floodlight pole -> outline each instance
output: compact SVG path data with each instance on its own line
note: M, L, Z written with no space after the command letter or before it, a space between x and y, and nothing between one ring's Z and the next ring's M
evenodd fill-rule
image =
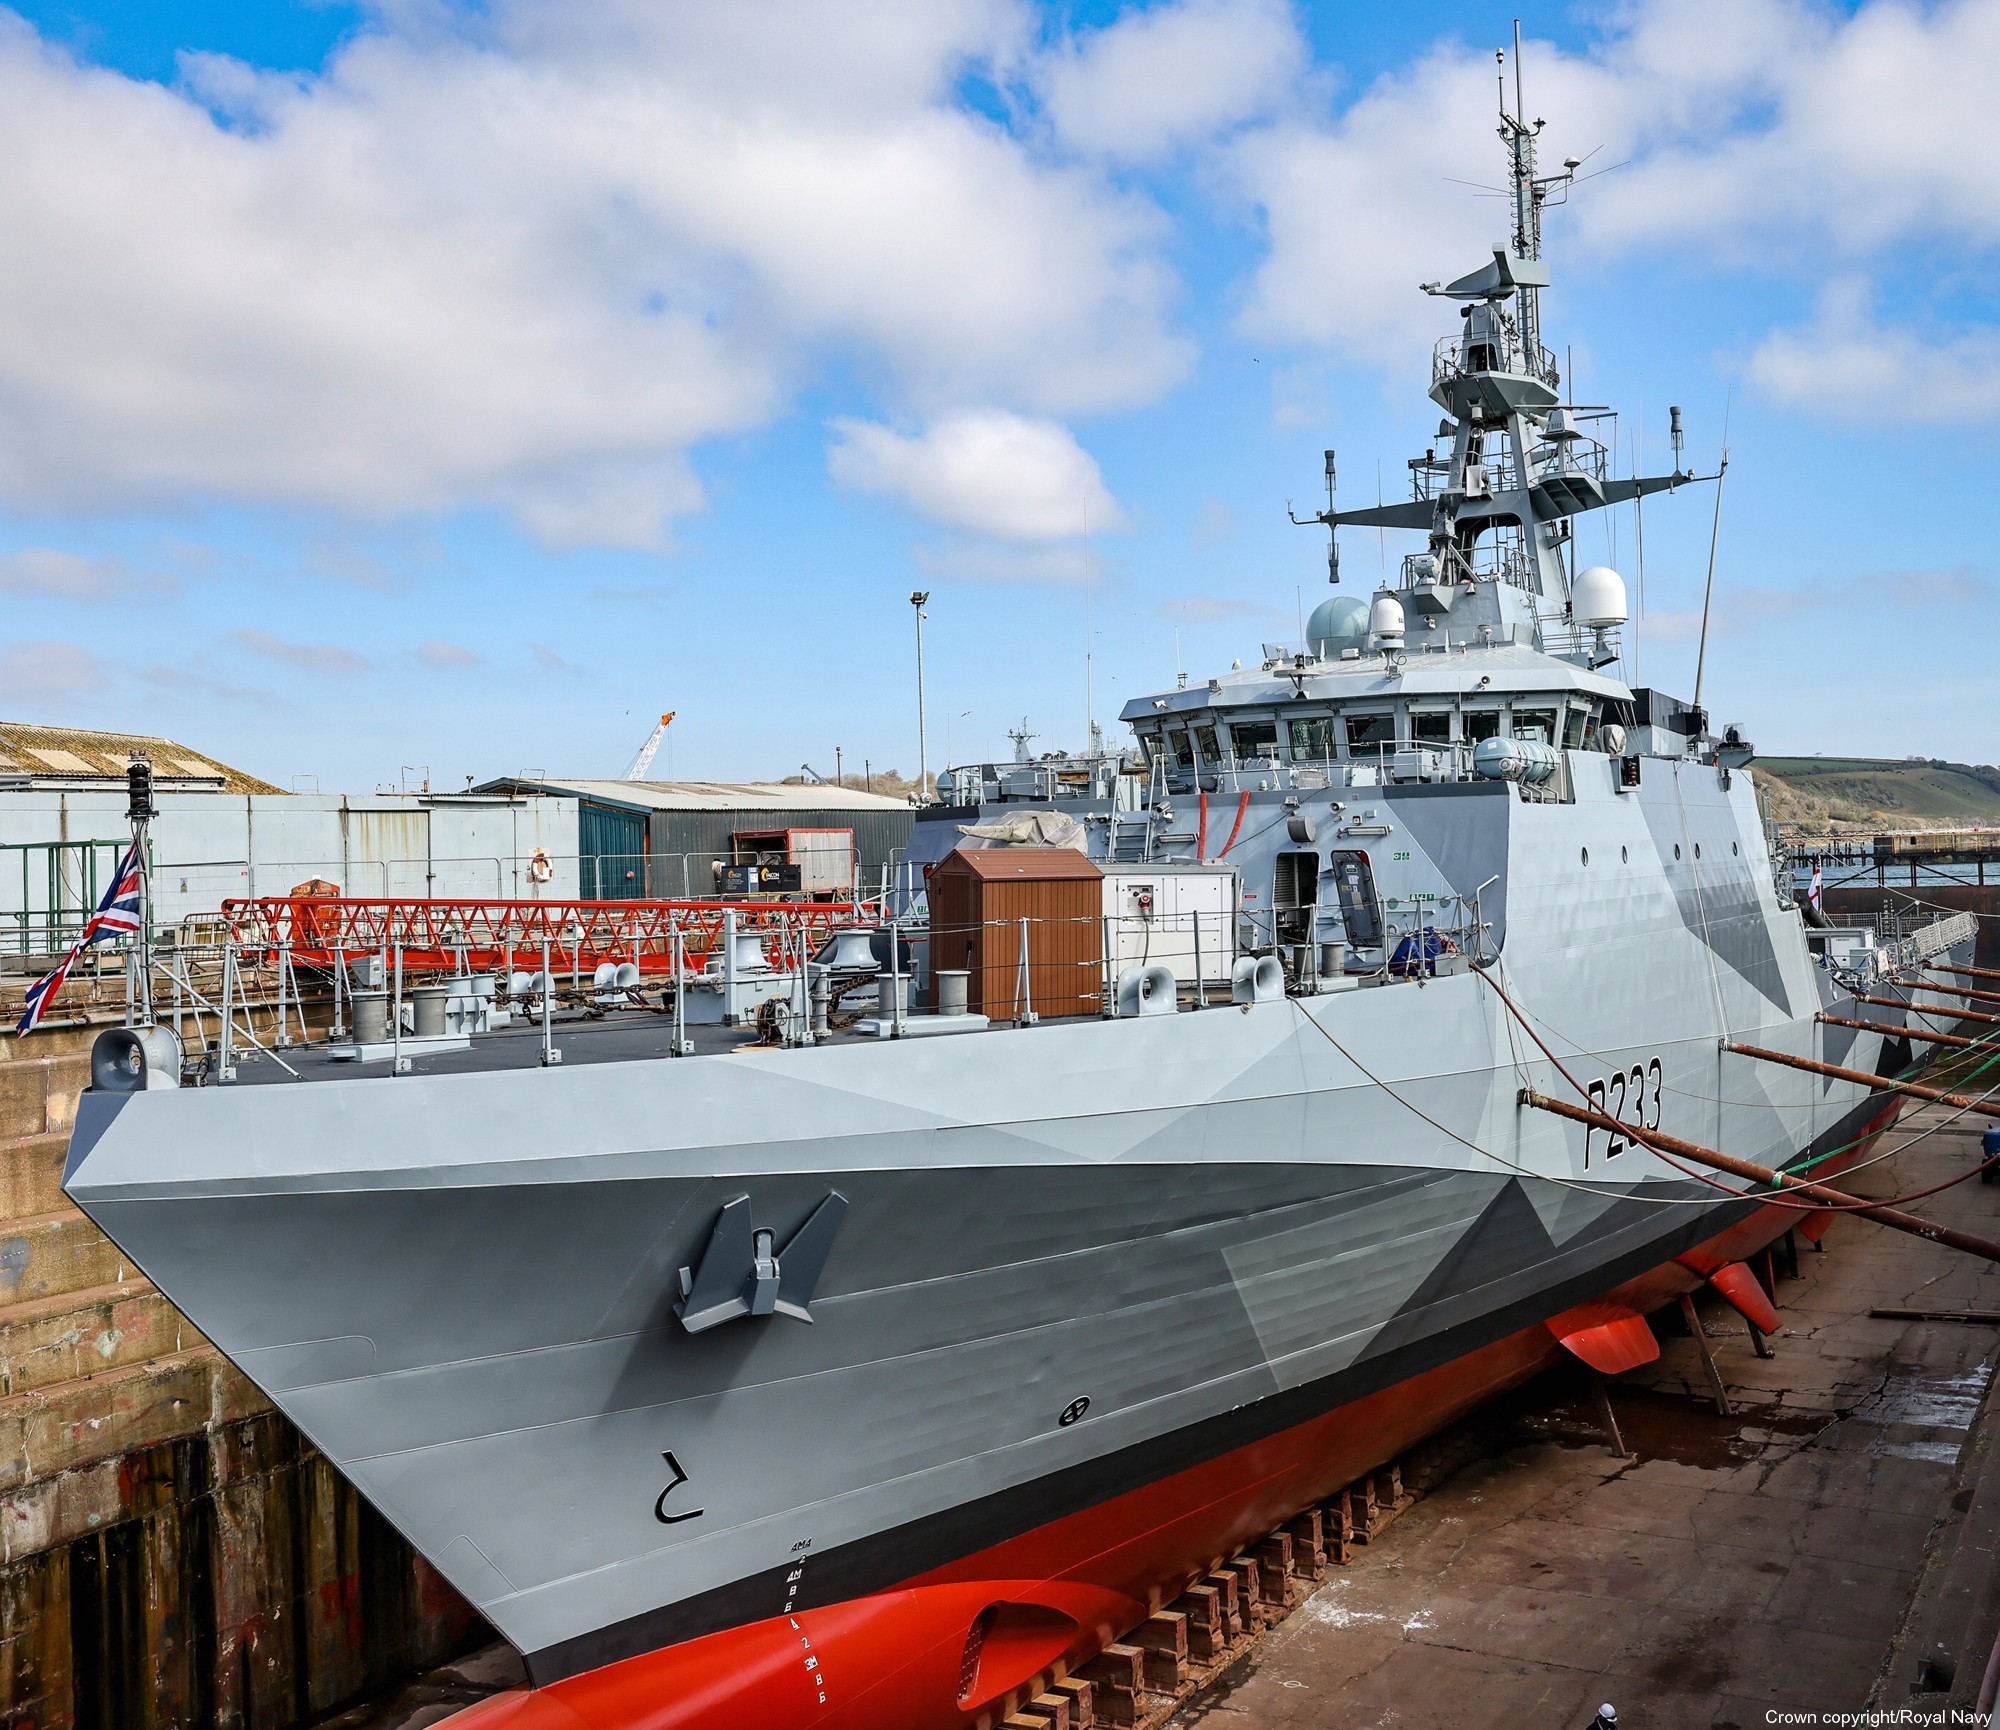
M926 615L923 609L929 598L929 591L912 591L909 598L915 615L917 688L919 729L919 772L916 787L919 802L924 798L927 779L927 748L922 625Z

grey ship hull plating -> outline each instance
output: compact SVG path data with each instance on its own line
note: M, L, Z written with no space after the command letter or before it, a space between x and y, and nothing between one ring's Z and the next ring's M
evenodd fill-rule
M881 1590L1463 1356L1615 1287L1753 1213L1636 1149L1586 1162L1583 1131L1519 1106L1520 1087L1567 1091L1485 981L1473 974L1154 1018L1058 1024L974 1036L573 1068L86 1097L65 1182L86 1211L521 1650L542 1681L723 1628ZM1881 1110L1862 1089L1728 1056L1722 1036L1876 1069L1882 1040L1812 1024L1837 993L1774 892L1747 778L1653 761L1637 795L1612 789L1613 759L1578 753L1574 804L1478 800L1492 834L1433 864L1468 892L1498 859L1506 880L1504 984L1578 1078L1660 1062L1660 1126L1774 1165L1851 1136ZM697 1260L721 1204L742 1193L782 1240L834 1188L852 1203L804 1326L777 1316L689 1336L673 1318L676 1270ZM1384 820L1415 842L1429 801L1382 790Z

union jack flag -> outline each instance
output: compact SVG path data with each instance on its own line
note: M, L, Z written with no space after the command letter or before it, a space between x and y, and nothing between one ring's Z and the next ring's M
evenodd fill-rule
M30 987L25 997L25 1009L15 1029L18 1037L34 1030L80 954L92 945L141 931L143 870L139 842L134 841L94 913L57 967Z

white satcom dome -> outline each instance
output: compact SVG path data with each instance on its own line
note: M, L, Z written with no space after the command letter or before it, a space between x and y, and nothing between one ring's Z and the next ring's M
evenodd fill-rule
M1586 568L1576 578L1571 591L1571 612L1575 623L1590 628L1606 628L1624 624L1629 617L1625 585L1621 576L1609 566L1598 565Z
M1370 607L1368 617L1369 647L1379 649L1401 649L1404 643L1405 613L1401 603L1391 594L1384 593L1376 595Z
M1306 629L1307 646L1314 652L1324 656L1336 656L1340 649L1359 646L1368 632L1368 606L1358 597L1349 594L1331 597L1317 606L1309 618Z

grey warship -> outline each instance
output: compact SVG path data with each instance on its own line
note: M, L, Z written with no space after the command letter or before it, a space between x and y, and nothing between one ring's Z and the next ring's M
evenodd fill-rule
M1895 1108L1861 1084L1752 1061L1735 1042L1886 1074L1911 1062L1905 1039L1820 1023L1862 994L1920 999L1900 978L1919 961L1968 957L1969 919L1882 943L1810 928L1760 815L1747 742L1716 734L1700 708L1622 679L1623 582L1573 557L1579 517L1696 484L1685 468L1619 479L1541 340L1542 207L1570 175L1537 172L1537 127L1502 109L1515 230L1477 270L1430 290L1459 314L1435 355L1428 394L1445 419L1402 501L1311 520L1425 536L1379 593L1322 604L1299 644L1270 644L1257 664L1133 700L1128 751L952 769L911 846L909 926L868 951L881 1008L858 1022L824 1012L839 945L809 963L759 948L742 978L676 980L681 1015L613 1009L550 1031L515 1025L375 1060L308 1048L183 1080L178 1060L107 1064L80 1106L67 1192L525 1656L536 1686L472 1709L468 1726L930 1726L993 1723L1035 1678L1092 1654L1246 1539L1567 1352L1615 1368L1651 1309L1739 1262L1805 1216L1759 1189L1670 1162L1641 1138L1654 1130L1776 1167L1857 1161ZM1042 915L987 921L1006 875L1082 883L1093 908L1056 984ZM1632 1134L1530 1109L1523 1089L1585 1103ZM974 881L989 900L945 916L944 885ZM705 1020L685 1000L714 987L725 1011Z

